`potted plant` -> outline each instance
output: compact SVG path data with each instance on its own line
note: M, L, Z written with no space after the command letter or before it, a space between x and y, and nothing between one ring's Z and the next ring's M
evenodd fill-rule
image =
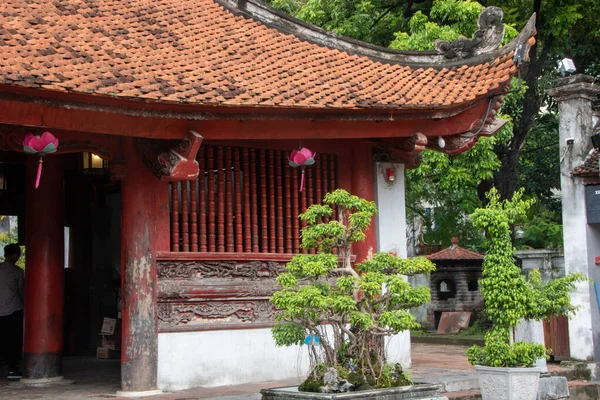
M529 208L534 200L524 200L522 190L515 193L512 199L501 201L497 191L493 189L486 195L489 201L485 208L478 209L470 216L474 226L485 231L489 246L483 264L483 271L480 286L484 299L484 306L493 327L485 336L484 347L474 346L467 351L468 358L477 370L483 400L537 400L538 385L540 369L532 367L538 359L547 357L546 350L542 344L514 341L515 326L522 320L539 320L547 318L551 315L568 315L577 311L570 301L570 294L576 282L587 280L583 274L570 274L565 277L552 280L543 285L538 269L532 271L527 279L515 263L510 233L511 226L524 219Z
M262 390L263 398L320 398L313 392L332 393L351 391L356 394L343 394L344 398L361 398L359 391L372 397L372 389L389 387L396 399L408 398L446 399L439 395L440 386L424 385L414 388L400 387L412 384L399 364L389 365L387 361L385 339L406 330L420 326L407 309L427 303L430 299L429 288L422 286L413 289L404 276L431 272L436 267L426 258L404 259L389 253L377 253L353 267L351 249L352 244L366 239L365 233L377 211L375 203L354 196L342 189L326 194L323 204L311 205L299 218L306 224L301 233L301 247L307 253L296 255L286 266L286 272L279 275L277 280L282 289L272 295L271 301L279 310L272 333L277 346L307 345L310 364L309 376L300 386L297 393ZM322 394L323 398L329 398L332 394Z

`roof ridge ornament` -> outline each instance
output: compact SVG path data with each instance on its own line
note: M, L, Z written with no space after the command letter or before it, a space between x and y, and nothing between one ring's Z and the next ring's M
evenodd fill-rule
M439 53L444 55L448 59L463 59L497 50L504 38L505 28L502 22L503 18L503 12L501 8L497 7L486 7L480 14L478 20L478 30L473 34L473 39L469 39L463 36L460 36L452 42L440 40L436 40L434 43L435 50Z

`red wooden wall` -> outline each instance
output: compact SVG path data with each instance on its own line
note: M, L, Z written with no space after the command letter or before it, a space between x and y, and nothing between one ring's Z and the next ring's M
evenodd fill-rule
M197 157L200 167L200 175L196 181L171 183L169 189L170 207L170 231L169 250L173 252L248 253L296 253L300 251L300 230L302 226L297 216L312 204L321 202L324 194L339 188L338 158L336 154L318 152L315 164L305 169L304 190L299 192L302 170L288 166L289 149L263 148L214 144L204 144Z

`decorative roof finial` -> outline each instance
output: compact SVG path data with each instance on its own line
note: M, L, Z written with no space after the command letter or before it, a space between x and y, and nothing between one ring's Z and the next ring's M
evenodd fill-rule
M478 29L474 34L473 39L469 39L465 37L461 36L452 42L440 40L435 41L434 46L437 52L444 55L448 59L462 58L463 59L489 52L497 49L504 38L505 28L502 22L503 16L503 11L498 7L487 7L481 13L478 20Z

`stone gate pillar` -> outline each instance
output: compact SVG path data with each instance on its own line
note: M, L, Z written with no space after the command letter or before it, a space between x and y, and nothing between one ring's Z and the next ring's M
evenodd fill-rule
M593 123L592 100L600 91L600 87L594 84L593 78L583 75L574 75L560 80L548 93L559 102L560 124L560 139L562 206L565 268L566 272L580 272L593 279L600 280L600 268L594 264L594 255L599 255L600 237L598 228L587 225L585 187L580 178L572 175L573 170L584 162L592 148L590 137L592 133ZM600 361L600 317L594 286L587 282L579 283L572 297L573 304L581 308L569 322L569 341L571 357L576 360L589 361Z
M64 290L64 211L62 158L56 155L44 156L44 166L39 187L34 189L38 166L38 157L29 156L27 165L26 230L26 263L25 284L23 385L44 385L62 380L63 316Z

